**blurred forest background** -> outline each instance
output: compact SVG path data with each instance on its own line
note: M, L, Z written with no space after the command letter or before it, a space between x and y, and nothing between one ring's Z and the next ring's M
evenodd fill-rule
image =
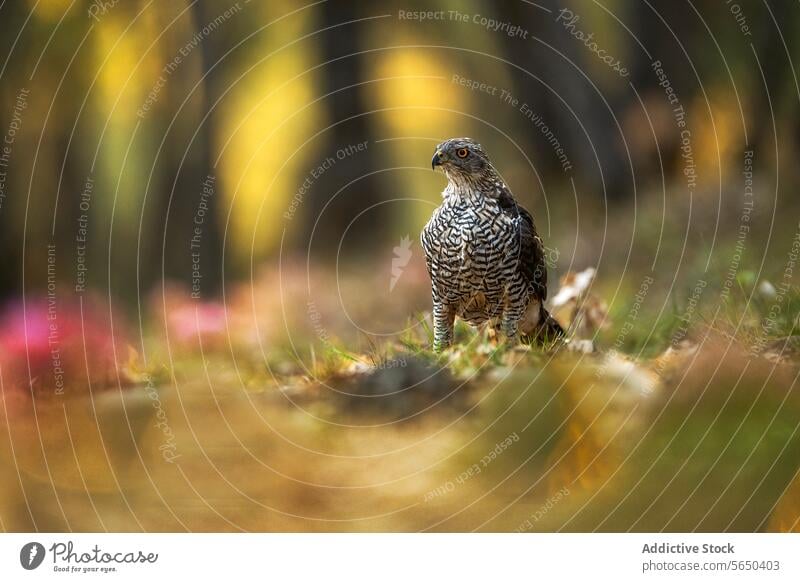
M325 2L305 6L296 2L120 2L109 4L51 0L2 5L2 128L10 128L20 91L29 91L11 153L2 208L4 263L0 291L6 298L45 287L47 244L57 244L59 280L75 282L77 220L88 214L86 282L131 305L164 277L189 285L193 263L189 246L206 176L216 181L201 235L203 290L207 296L220 293L223 259L226 279L237 280L284 250L330 261L342 244L342 258L385 258L405 233L415 240L444 184L427 169L433 146L447 136L470 135L484 144L522 202L532 209L548 242L566 263L583 267L634 248L629 260L666 271L703 266L712 255L730 259L719 247L737 236L743 186L744 150L754 150L757 216L789 218L796 205L799 86L792 63L800 17L793 3L741 3L747 35L728 6L717 2L588 2L576 4L509 2ZM680 149L682 139L653 61L660 61L685 113L697 175L697 187L689 192ZM309 173L342 148L364 141L367 149L338 162L308 188L290 221L283 217ZM766 218L749 237L747 255L759 260L786 237ZM623 78L574 37L573 31L589 34L630 72ZM565 171L546 132L519 111L524 103L539 117L565 151L571 168ZM402 11L443 10L444 19L419 22L398 17ZM527 38L489 29L479 18L518 24ZM498 89L494 95L453 82L453 75ZM569 29L558 19L565 6L581 18ZM679 262L666 251L686 243L691 252ZM79 204L89 179L93 184L88 213ZM516 107L500 99L503 88L520 102ZM469 16L468 21L450 20L450 9Z
M8 0L0 3L0 283L4 439L0 523L6 529L432 529L797 530L800 498L796 378L798 355L797 239L800 234L800 82L800 5L793 2L696 0L299 2L291 0ZM481 333L459 328L462 345L442 360L426 351L430 288L417 238L446 182L429 164L436 143L453 136L472 136L484 146L519 201L533 213L548 250L552 299L562 287L573 310L562 321L598 349L584 355L499 351ZM342 404L341 394L369 397L393 396L390 408ZM492 477L468 476L454 494L446 485L476 462ZM479 461L509 438L490 470ZM405 391L421 385L425 395L407 404ZM589 287L573 275L594 268Z

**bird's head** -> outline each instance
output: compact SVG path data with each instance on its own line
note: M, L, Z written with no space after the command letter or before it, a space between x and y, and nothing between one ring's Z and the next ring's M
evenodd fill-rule
M460 181L465 180L474 181L486 175L492 168L489 158L479 143L469 138L451 138L438 145L432 159L432 168L441 167L450 181Z

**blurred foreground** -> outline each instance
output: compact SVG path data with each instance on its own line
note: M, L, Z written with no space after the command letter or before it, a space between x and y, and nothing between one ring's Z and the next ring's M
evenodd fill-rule
M128 342L117 346L115 371L87 358L83 364L90 382L72 384L60 395L34 383L34 395L15 383L4 361L0 513L4 530L81 531L388 531L786 531L800 528L800 502L797 367L791 338L753 343L732 339L727 327L697 320L690 330L662 338L653 358L626 355L614 348L587 353L558 348L545 351L497 346L483 333L459 327L458 345L440 357L430 353L426 317L409 321L409 328L391 340L372 338L359 352L346 350L326 335L339 324L323 317L325 305L315 305L316 315L305 316L308 338L318 334L316 348L271 336L247 331L255 313L277 315L266 287L273 275L222 309L181 300L177 291L160 299L166 337L147 334L148 353L163 353L163 360L146 362ZM301 314L300 293L286 294L284 312ZM597 297L584 294L578 307L604 308ZM619 338L624 322L599 322ZM79 364L80 358L64 355L64 366ZM758 322L741 319L740 332ZM284 272L283 285L300 285ZM262 355L261 341L272 342Z

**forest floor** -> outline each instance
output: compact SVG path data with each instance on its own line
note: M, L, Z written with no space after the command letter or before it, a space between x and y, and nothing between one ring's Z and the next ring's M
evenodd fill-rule
M584 289L565 302L561 320L570 327L571 341L542 348L499 344L487 332L458 324L454 346L440 354L431 352L430 316L423 311L392 337L363 333L360 340L335 339L340 324L324 317L333 311L319 301L284 305L304 295L296 290L229 297L221 325L212 307L188 304L189 324L182 320L180 300L166 296L152 319L165 321L165 335L149 331L142 349L126 343L127 357L112 380L62 397L13 398L9 377L5 377L2 440L3 483L0 492L0 515L5 529L172 531L779 531L800 530L800 394L797 390L800 294L791 289L779 301L772 286L763 286L687 315L689 306L658 317L639 310L637 295L611 315L604 302ZM281 338L275 313L282 313L284 330L304 328L286 313L305 321L306 340ZM276 335L245 327L257 319Z

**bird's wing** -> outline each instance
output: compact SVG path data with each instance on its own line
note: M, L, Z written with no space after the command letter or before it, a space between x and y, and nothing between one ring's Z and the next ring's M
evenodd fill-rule
M544 301L547 297L547 267L543 242L537 232L532 215L524 208L518 204L509 189L503 186L500 190L500 195L498 199L501 209L512 217L516 219L520 243L519 267L527 281L531 284L538 299Z

